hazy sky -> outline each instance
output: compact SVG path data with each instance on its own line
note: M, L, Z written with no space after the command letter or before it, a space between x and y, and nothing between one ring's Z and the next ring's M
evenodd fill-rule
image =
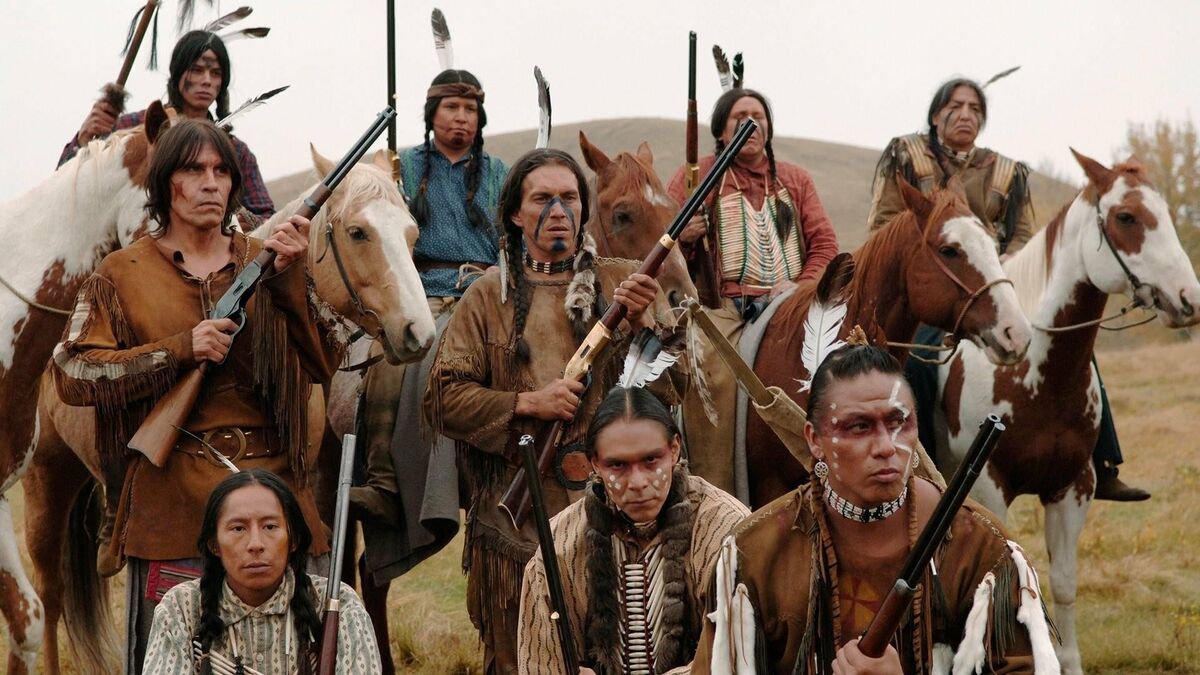
M490 133L531 128L538 120L532 66L540 65L551 83L556 122L634 116L683 118L686 101L687 30L699 32L699 94L704 148L708 149L707 116L720 90L709 52L713 43L745 54L747 85L763 90L773 102L777 134L881 148L890 137L921 128L930 96L939 82L956 73L983 79L1009 66L1021 64L1022 70L990 88L990 121L979 142L1035 165L1047 160L1072 177L1081 176L1068 152L1068 145L1108 162L1123 140L1127 123L1200 114L1199 2L1107 1L912 2L878 1L779 2L502 0L496 1L438 0L449 19L458 66L475 72L486 86ZM267 180L308 167L308 141L331 156L341 154L386 103L384 0L228 0L211 9L199 1L196 26L247 1L256 11L243 25L270 25L269 38L231 43L233 105L271 88L290 83L292 88L239 123L237 132L255 152ZM127 25L140 0L58 0L47 2L6 0L0 54L5 86L0 91L0 117L8 131L0 145L0 200L18 195L51 173L62 146L79 127L100 87L116 77ZM399 134L401 146L417 143L424 133L420 111L427 85L438 69L429 29L430 2L397 1ZM148 72L143 54L129 82L133 110L164 94L168 56L174 43L177 0L164 0L160 25L160 72ZM651 144L682 143L682 138L659 138Z

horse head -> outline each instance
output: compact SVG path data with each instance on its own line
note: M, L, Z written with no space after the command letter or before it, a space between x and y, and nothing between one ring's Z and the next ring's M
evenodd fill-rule
M402 199L391 174L391 166L384 151L378 151L370 163L360 163L350 171L312 222L310 234L310 265L318 295L338 312L356 323L371 336L380 340L389 363L396 364L420 360L431 346L435 335L434 323L411 252L418 235L418 226ZM334 165L312 147L313 164L319 175L327 175ZM284 209L283 213L293 213L294 205Z
M586 163L596 175L590 231L596 239L599 255L641 260L646 257L662 237L679 207L667 194L653 167L653 155L647 142L640 143L635 155L624 151L612 159L589 142L582 130L579 136L581 151ZM671 306L678 306L688 297L697 298L697 292L688 272L686 262L678 249L672 249L664 263L657 278Z
M1110 168L1071 149L1089 180L1080 200L1070 208L1087 208L1087 213L1078 216L1092 223L1081 227L1079 247L1087 277L1099 289L1110 294L1125 293L1141 305L1159 310L1162 323L1174 329L1200 323L1196 309L1200 302L1200 285L1191 262L1180 244L1167 202L1150 183L1145 168L1134 157Z
M1014 364L1024 356L1031 340L1031 326L1020 308L1014 288L1002 270L995 241L978 217L970 210L961 182L954 176L945 187L928 197L899 176L902 197L912 214L920 237L912 237L904 277L908 303L915 317L925 323L945 329L960 337L967 337L984 351L994 364Z

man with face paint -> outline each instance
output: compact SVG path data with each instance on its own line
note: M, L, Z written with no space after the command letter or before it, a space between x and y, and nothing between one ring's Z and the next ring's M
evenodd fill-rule
M229 114L229 86L232 76L230 60L224 43L214 32L195 30L182 35L172 52L167 85L168 106L183 118L217 120ZM136 127L144 122L145 110L118 116L117 111L102 97L96 101L80 129L65 146L58 162L59 167L75 156L81 147L86 146L91 140L105 137L113 131ZM236 151L243 182L240 203L251 215L255 225L274 214L275 209L258 167L256 157L239 138L229 135ZM209 112L215 102L215 117Z
M593 472L583 499L564 509L551 523L570 619L584 671L632 675L659 673L688 664L699 636L708 590L705 581L717 561L722 541L749 512L738 500L699 477L689 475L685 464L679 463L681 435L668 409L646 389L617 387L610 391L592 419L585 447ZM539 551L527 565L522 588L519 645L521 673L562 673L565 666L549 600L543 560Z
M613 362L595 364L590 388L562 377L565 366L610 299L628 307L628 326L617 331L611 353L622 353L631 328L660 325L669 320L669 309L654 279L637 273L634 261L596 258L593 239L585 233L589 208L587 183L577 162L561 150L544 149L528 152L512 167L500 195L500 211L507 265L490 271L468 288L446 327L430 377L424 406L434 429L457 442L459 470L469 498L464 562L468 574L467 607L485 645L485 668L488 673L516 673L518 609L522 571L538 546L535 524L528 519L519 530L498 503L521 463L516 444L522 434L536 435L553 420L566 421L555 473L541 478L551 516L579 497L587 471L581 445L594 409L617 378ZM669 377L654 383L671 402L679 398Z
M957 655L954 671L1027 673L1057 665L1035 571L1018 545L1009 540L996 517L969 499L960 509L919 585L912 607L882 658L867 658L856 645L893 584L919 534L927 524L941 494L934 484L915 476L914 446L917 440L913 398L896 358L876 347L851 345L831 353L814 375L804 432L816 465L809 482L752 514L723 545L693 673L742 672L734 664L746 664L760 673L906 673L949 672L949 661Z

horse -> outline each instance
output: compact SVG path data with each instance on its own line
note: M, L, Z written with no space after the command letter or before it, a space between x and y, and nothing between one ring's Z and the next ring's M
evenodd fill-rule
M10 506L5 495L20 480L31 459L38 431L37 410L38 380L62 331L78 289L105 254L132 241L141 223L145 200L144 183L154 141L168 119L159 102L148 106L145 125L90 142L75 157L34 188L0 206L0 279L0 409L6 422L0 426L0 607L9 631L8 673L31 672L44 636L43 607L24 570L15 539Z
M1049 555L1056 622L1062 641L1058 656L1064 673L1082 673L1075 618L1077 547L1096 482L1091 457L1097 439L1101 412L1099 384L1092 353L1109 294L1128 294L1139 304L1159 310L1164 324L1176 328L1199 323L1200 284L1178 239L1165 199L1149 184L1144 168L1133 158L1110 169L1079 153L1074 155L1087 176L1087 187L1005 264L1035 330L1027 358L1018 364L995 365L969 344L939 370L940 398L939 442L960 462L972 440L975 423L989 412L999 412L1008 427L974 489L973 497L1002 517L1018 494L1036 494L1045 508L1044 534Z
M355 166L312 222L308 263L317 297L314 303L324 319L347 317L380 341L388 361L405 362L419 358L432 346L433 324L411 253L417 229L390 176L390 164L382 150L369 163ZM46 673L59 673L56 625L61 615L66 617L71 646L79 666L106 673L117 671L113 658L115 642L103 584L98 582L94 567L95 542L85 533L89 510L95 508L91 480L102 480L94 445L94 409L62 405L48 376L42 382L36 452L26 478L26 540L35 568L47 626ZM316 389L310 404L310 445L319 445L325 433L323 395ZM321 450L317 493L331 492L336 475L336 454ZM299 197L251 234L263 237L275 222L293 212L300 202ZM314 165L319 174L327 174L333 164L312 149Z
M935 326L977 344L991 362L1009 364L1019 361L1030 343L1030 325L1021 311L1015 291L1003 273L992 236L970 210L959 182L953 178L929 198L900 178L901 192L908 209L895 217L852 254L841 254L830 263L820 280L807 281L783 300L766 327L753 367L766 386L779 386L804 408L809 395L803 383L811 378L818 364L805 362L804 353L809 342L807 319L814 306L829 303L835 295L845 304L845 315L836 336L843 341L854 326L860 326L872 344L886 345L899 360L907 357L906 347L889 341L910 341L920 322ZM756 415L748 415L746 444L752 506L761 506L787 493L806 478L804 470L769 427ZM818 297L818 289L829 289L827 297Z

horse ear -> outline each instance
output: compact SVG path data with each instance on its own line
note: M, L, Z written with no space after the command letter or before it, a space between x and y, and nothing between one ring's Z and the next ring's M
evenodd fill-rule
M389 151L385 149L379 149L372 155L371 162L374 166L378 167L390 173L392 169L391 163L389 159Z
M166 129L168 118L161 101L155 100L147 107L144 120L144 128L148 141L152 146L161 132Z
M1095 186L1102 188L1102 192L1106 191L1107 187L1111 186L1115 179L1115 175L1112 170L1104 166L1097 161L1080 153L1073 148L1070 149L1072 153L1088 178L1090 183Z
M638 158L648 166L653 167L654 157L648 142L644 141L638 146L636 153Z
M611 164L611 160L605 153L594 146L589 142L582 129L579 133L579 140L581 152L588 167L597 173Z
M318 152L313 144L310 142L310 150L314 165L319 175L323 177L331 172L334 166L331 160L327 159Z
M907 208L915 213L919 221L923 223L928 219L932 209L932 203L920 190L914 187L898 171L897 176L897 182L899 186L902 198Z

